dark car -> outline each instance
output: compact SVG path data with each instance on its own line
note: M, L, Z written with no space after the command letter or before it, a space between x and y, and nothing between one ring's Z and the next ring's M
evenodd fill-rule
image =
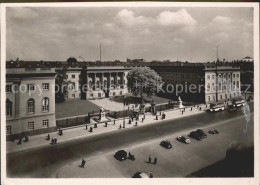
M137 172L131 177L134 178L149 178L149 176L145 173Z
M195 131L194 131L190 132L190 134L188 136L194 139L201 141L203 138L200 134Z
M220 133L216 130L209 130L208 133L213 134L218 134Z
M190 140L187 138L183 136L178 136L177 139L178 141L188 144L190 143Z
M237 110L237 108L235 106L231 105L228 106L228 111L231 112L233 112Z
M199 129L198 128L196 132L202 136L204 138L208 137L207 136L207 135L203 130Z
M120 150L116 152L114 156L116 159L122 161L122 160L126 160L127 158L127 152L123 150Z
M170 142L166 140L164 142L163 140L160 144L161 146L168 149L172 148L172 146Z

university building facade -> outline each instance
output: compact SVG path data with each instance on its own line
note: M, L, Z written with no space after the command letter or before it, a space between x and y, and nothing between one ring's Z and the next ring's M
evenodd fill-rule
M55 108L55 93L53 89L55 85L55 74L56 74L54 69L38 68L7 68L6 73L6 132L7 136L25 134L23 135L28 135L48 132L56 129Z

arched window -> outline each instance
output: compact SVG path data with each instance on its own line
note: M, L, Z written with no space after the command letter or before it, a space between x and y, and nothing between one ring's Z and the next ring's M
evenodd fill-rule
M12 116L12 103L8 98L6 101L6 116Z
M72 90L76 89L75 88L75 82L72 82Z
M49 98L45 97L44 99L43 97L42 104L42 111L44 112L48 112L49 110Z
M222 89L221 82L219 82L219 88L217 89L221 90Z
M237 81L237 87L239 90L239 81Z
M207 87L207 91L210 91L210 84L208 82Z
M27 113L34 113L35 111L35 100L31 98L31 100L30 98L27 102Z

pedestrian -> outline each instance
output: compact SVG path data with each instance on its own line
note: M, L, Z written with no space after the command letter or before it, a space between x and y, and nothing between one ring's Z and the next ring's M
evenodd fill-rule
M60 135L63 135L63 130L60 130Z
M152 178L153 178L153 174L151 170L150 173L149 177Z
M163 117L164 115L164 120L166 118L166 114L164 112Z
M90 132L93 132L93 128L91 126L90 128Z
M82 160L81 167L84 168L86 162L83 158Z
M88 125L86 123L86 130L88 130Z
M52 146L54 143L54 139L52 137L51 142Z
M105 122L105 127L107 127L107 122Z
M148 162L151 163L151 155L149 155Z
M160 110L160 117L162 113L161 112Z
M192 108L191 106L191 110L192 112Z
M19 140L17 144L19 145L22 144L22 139L20 137Z
M114 120L114 126L115 124L115 118Z
M200 106L199 108L200 112L202 109Z
M48 134L46 138L46 140L50 140L50 135Z
M158 164L157 163L157 157L155 157L154 160L154 165Z
M97 124L94 124L94 128L97 128Z
M143 117L144 117L145 120L145 113Z
M182 111L182 116L183 114L183 109Z
M57 138L55 136L54 143L57 144Z
M130 118L128 123L131 124L131 120Z
M142 120L142 124L144 120L144 119L143 117Z
M119 127L121 130L121 123Z
M25 136L25 138L24 142L28 142L29 141L28 136Z
M135 124L137 127L137 120Z
M156 120L158 120L158 115L156 113Z

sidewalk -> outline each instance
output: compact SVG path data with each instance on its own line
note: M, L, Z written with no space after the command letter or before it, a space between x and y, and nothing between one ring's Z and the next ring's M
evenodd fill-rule
M123 128L123 118L116 119L114 125L114 120L115 119L111 118L111 122L109 122L106 128L104 123L98 124L98 128L93 128L93 133L89 132L89 128L94 125L88 125L88 130L86 130L86 125L78 126L79 127L69 128L63 129L63 135L61 136L58 135L58 132L54 132L50 133L50 138L57 138L57 144L82 138L90 137L94 135L115 131L119 131L123 129L127 129L136 127L135 125L136 121L135 118L132 124L128 124L130 118L125 118L125 128ZM183 115L179 109L174 109L163 111L166 115L166 119L162 120L160 114L157 121L155 118L155 116L150 113L146 113L145 119L142 124L142 115L140 115L139 120L137 124L138 127L150 124L161 122L162 125L165 120L170 120L197 114L202 113L207 109L205 105L200 105L202 108L201 112L197 107L192 107L192 112L190 107L187 107ZM13 153L41 147L51 147L51 140L47 141L46 138L47 134L38 135L29 137L29 142L24 142L20 145L17 144L17 139L15 142L7 141L6 144L6 149L7 153ZM122 128L120 130L120 124Z

